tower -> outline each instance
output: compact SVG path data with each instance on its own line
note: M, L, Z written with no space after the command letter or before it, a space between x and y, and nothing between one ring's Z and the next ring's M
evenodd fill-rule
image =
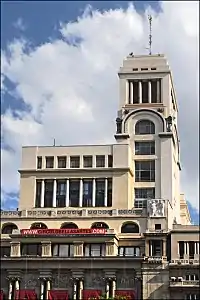
M172 77L172 73L165 56L160 54L156 55L135 55L131 54L124 60L119 72L119 102L118 115L116 121L117 129L115 138L118 143L129 143L132 150L133 158L133 166L134 174L133 191L134 207L144 207L150 205L150 209L152 214L156 207L158 200L165 201L165 209L168 216L168 222L167 227L171 228L174 222L180 223L180 197L179 180L181 167L180 166L180 161L179 138L177 124L177 113L178 111L175 90ZM150 199L158 199L152 204Z

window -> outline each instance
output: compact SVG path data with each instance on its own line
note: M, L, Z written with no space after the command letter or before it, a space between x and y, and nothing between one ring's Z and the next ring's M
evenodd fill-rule
M105 256L106 249L105 244L86 244L84 247L84 256L90 256L94 257Z
M92 202L93 186L93 181L91 180L83 180L83 201L82 206L85 207L92 207Z
M37 169L42 169L42 157L37 157Z
M139 227L136 223L132 222L128 222L124 224L123 224L121 228L121 233L139 233Z
M83 156L83 164L84 168L92 168L93 161L93 157L91 156Z
M74 256L74 245L72 244L53 244L52 247L52 255L58 257L70 257Z
M153 160L149 161L135 161L135 181L138 182L154 182L155 180L155 161Z
M53 207L53 180L45 180L45 184L44 199L44 207Z
M54 166L54 157L50 156L52 157L46 157L46 168L53 168Z
M155 199L155 188L135 188L135 198L138 199L147 199L147 198L151 199Z
M103 155L97 155L96 158L96 167L105 167L105 156Z
M139 102L139 82L137 81L133 81L133 104L138 104Z
M107 205L108 207L112 207L112 178L110 178L108 179L107 194Z
M140 248L138 247L132 247L126 246L128 247L119 247L118 250L118 255L121 256L140 256Z
M148 103L148 81L142 81L142 103Z
M155 141L142 141L140 142L135 142L135 155L155 155Z
M80 157L78 156L71 156L70 159L70 168L80 168Z
M141 120L137 122L135 126L135 134L138 135L155 134L155 126L153 122L149 120Z
M35 207L37 208L41 207L41 194L42 182L40 181L36 181L36 187L35 202Z
M66 179L65 181L61 180L57 180L57 184L56 197L56 207L65 207L66 205Z
M187 294L185 297L186 300L199 300L199 294Z
M66 156L60 156L56 159L58 159L58 168L66 168L67 158Z
M199 276L196 274L187 274L185 278L185 280L190 281L194 281L199 280Z
M80 185L80 180L70 180L69 189L69 206L72 207L79 207L79 201Z
M12 234L13 229L14 230L17 230L18 229L17 225L13 224L4 224L2 230L1 229L2 234Z
M150 243L150 256L161 257L162 255L162 241L160 240L153 240L149 241Z
M161 230L161 224L155 224L155 230Z
M194 259L195 245L196 244L192 241L190 241L189 244L189 259Z
M180 259L184 259L184 241L180 241L179 244L179 253Z
M111 167L113 167L113 156L112 155L108 155L108 165L109 169Z
M109 227L106 223L102 222L98 222L94 223L91 227L92 229L96 228L100 228L109 229Z
M154 103L160 103L161 101L161 79L157 79L155 80L151 80L151 102Z
M21 244L21 255L24 256L41 256L42 252L42 245L40 244Z
M30 228L31 229L47 229L47 226L43 223L33 223Z
M10 256L10 252L11 248L10 246L1 246L0 253L1 251L1 257L9 257Z
M105 179L96 179L96 195L95 199L96 197L95 206L98 207L103 207L105 202Z

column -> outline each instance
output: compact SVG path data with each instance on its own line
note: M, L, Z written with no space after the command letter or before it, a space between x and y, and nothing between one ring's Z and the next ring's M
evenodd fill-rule
M163 252L162 256L166 256L166 240L164 238L163 243Z
M73 299L76 300L77 284L77 282L78 281L74 280L73 293Z
M189 243L187 241L186 245L187 243L187 254L189 257Z
M51 288L50 284L50 280L48 278L46 281L46 299L48 299L48 292L49 292Z
M180 255L179 246L179 242L177 242L177 250L178 258Z
M197 250L196 252L197 248L197 244L198 243L194 242L194 255L198 254L197 253Z
M197 242L197 254L199 255L200 254L199 251L199 242Z
M133 100L133 81L131 81L129 82L130 86L130 99L129 97L130 101L129 99L131 105L132 104L134 103Z
M105 168L108 168L108 155L105 155Z
M66 207L69 207L69 179L67 179L66 182L66 196L65 203Z
M145 256L149 257L150 256L149 247L149 240L146 240L145 243Z
M44 200L45 188L45 184L44 180L42 180L41 187L41 197L40 206L43 207L44 207Z
M20 280L16 279L15 284L15 289L16 291L19 290L19 281Z
M107 207L107 196L108 184L108 180L109 179L105 178L105 195L104 202L104 206Z
M187 253L187 244L188 243L184 242L184 255L188 254Z
M84 280L80 279L79 284L79 300L83 299L82 298L83 286L83 281Z
M12 279L9 279L9 283L8 296L8 300L11 300L12 299L12 295L13 283L11 280Z
M44 282L45 281L41 280L40 293L40 299L43 300L44 298Z
M114 279L112 282L112 297L115 297L116 286L116 282Z
M148 102L151 103L151 82L149 79L148 84Z
M139 103L142 103L142 83L143 82L139 81Z
M80 184L79 199L79 206L82 207L83 195L83 179L80 179Z
M153 249L152 240L148 241L150 242L150 255L151 257L153 253Z
M107 279L106 282L106 299L110 298L109 297L109 286L110 288L109 283L109 279Z
M95 207L95 202L96 198L95 200L96 196L96 180L97 179L93 178L93 184L92 199L92 206Z
M54 179L53 184L53 207L56 207L56 195L57 183L56 179Z

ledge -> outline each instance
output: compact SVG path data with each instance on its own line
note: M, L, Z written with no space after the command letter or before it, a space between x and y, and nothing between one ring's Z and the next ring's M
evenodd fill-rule
M126 133L120 133L118 134L118 133L114 135L114 136L116 140L120 140L121 139L122 140L130 138L130 135Z

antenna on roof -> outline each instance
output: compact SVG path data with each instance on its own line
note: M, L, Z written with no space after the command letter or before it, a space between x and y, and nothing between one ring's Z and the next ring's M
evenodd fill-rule
M53 145L55 148L56 142L55 137L54 139Z
M148 47L149 51L149 55L153 54L152 53L152 16L150 15L148 15L149 25L149 49Z

